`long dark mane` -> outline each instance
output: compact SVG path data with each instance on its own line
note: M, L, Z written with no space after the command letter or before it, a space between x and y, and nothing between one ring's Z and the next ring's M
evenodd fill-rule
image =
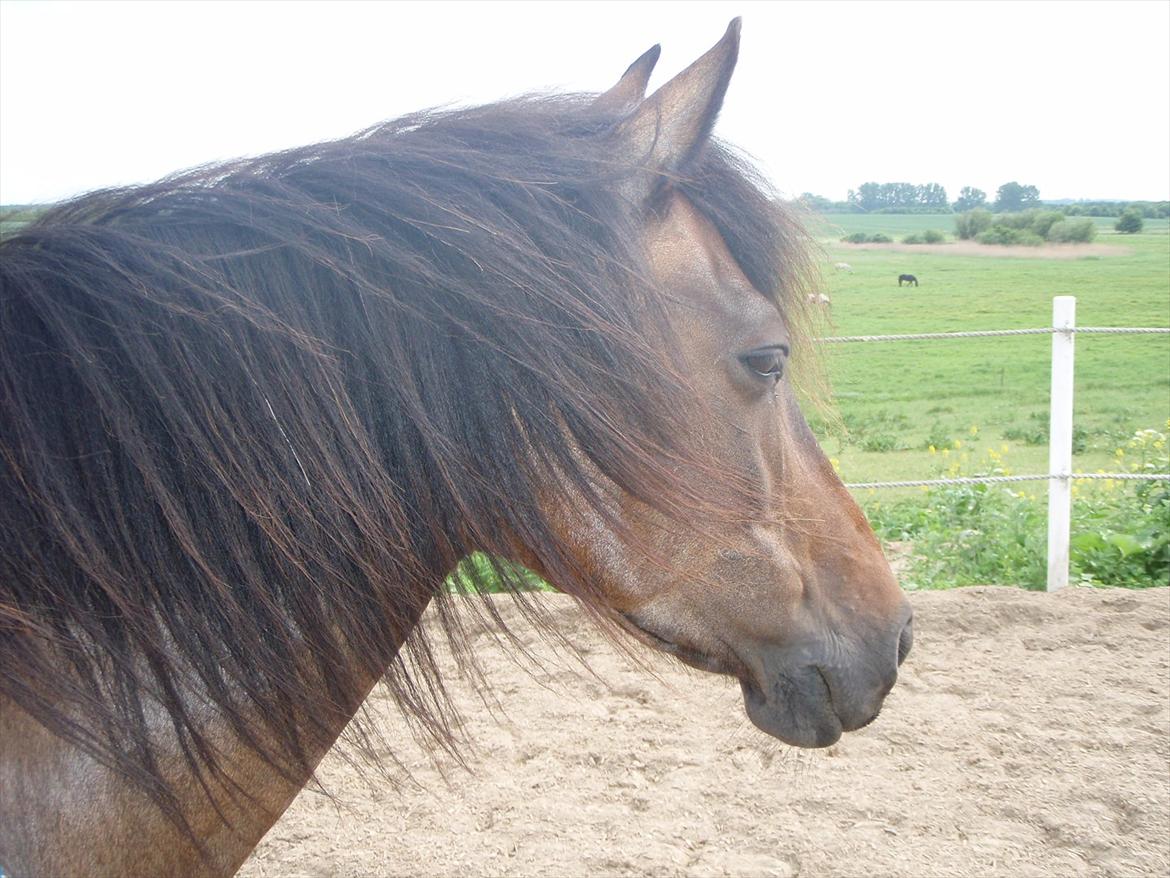
M681 442L694 401L669 359L669 330L637 236L640 207L622 199L623 182L641 170L614 160L611 139L616 120L583 97L526 98L477 109L415 115L333 142L189 172L148 186L99 192L57 207L0 246L0 691L47 726L142 786L164 808L173 808L146 717L161 704L199 778L219 769L203 703L280 771L300 772L311 742L359 706L365 681L384 673L401 705L442 736L446 729L428 642L412 623L427 600L444 610L447 574L472 551L505 558L522 546L557 587L597 607L593 582L567 555L543 509L550 491L566 490L606 515L598 484L613 485L684 522L732 505L717 463ZM743 162L713 141L676 186L712 221L755 286L790 311L803 301L804 238Z

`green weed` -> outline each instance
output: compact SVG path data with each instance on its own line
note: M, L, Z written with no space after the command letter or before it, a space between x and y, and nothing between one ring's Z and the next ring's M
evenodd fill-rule
M1078 525L1072 534L1070 567L1083 583L1106 585L1170 585L1170 481L1142 481L1129 483L1107 479L1094 482L1077 497ZM1165 473L1170 467L1166 434L1153 430L1142 430L1114 452L1120 470L1138 473Z
M915 495L886 500L872 491L860 500L878 536L888 541L911 541L914 550L901 582L908 590L982 584L1013 584L1042 591L1047 581L1047 513L1044 490L1029 492L1009 484L937 486ZM1133 587L1170 586L1170 482L1102 479L1075 482L1069 577L1084 584ZM1131 473L1164 473L1170 471L1166 434L1144 429L1114 451L1114 469ZM949 448L933 456L942 462L936 475L1011 475L1002 453L991 450L973 470L969 453L955 460Z
M481 553L475 553L463 559L446 579L445 585L448 592L459 594L484 593L500 593L508 591L553 591L552 587L530 570L517 564Z

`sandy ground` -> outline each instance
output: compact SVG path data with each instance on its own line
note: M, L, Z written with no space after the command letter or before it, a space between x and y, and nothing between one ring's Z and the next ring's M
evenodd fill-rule
M834 241L830 243L847 250L886 250L895 252L958 256L977 256L1067 260L1094 257L1128 255L1133 251L1127 247L1105 244L1054 244L1035 246L1014 246L984 245L974 241L956 241L935 245L891 243L874 243L852 244Z
M563 596L548 596L557 624L579 646L598 679L574 669L511 613L521 638L546 665L525 673L483 631L475 636L505 717L494 717L468 688L454 687L477 749L468 755L471 773L439 759L449 778L413 743L395 747L414 779L397 787L369 783L334 753L323 763L322 779L341 801L304 791L244 866L244 876L614 876L618 875L759 876L1165 876L1170 873L1170 589L1140 591L1068 589L1051 596L996 587L914 594L917 643L879 720L824 751L798 751L771 740L747 723L736 684L655 659L656 679L597 637L578 611ZM386 720L389 740L407 740L404 723L394 715Z

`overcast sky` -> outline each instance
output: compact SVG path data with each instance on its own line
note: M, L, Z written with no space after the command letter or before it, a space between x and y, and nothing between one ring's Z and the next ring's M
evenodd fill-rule
M427 106L480 103L533 90L603 91L643 51L658 41L664 48L652 89L719 39L732 15L745 19L740 59L717 131L758 158L780 191L841 197L864 181L941 182L953 200L965 184L993 192L1010 179L1039 187L1042 198L1170 199L1170 2L853 2L455 3L232 2L79 3L0 1L0 203L45 202L97 187L146 181L184 167L342 136L373 123Z

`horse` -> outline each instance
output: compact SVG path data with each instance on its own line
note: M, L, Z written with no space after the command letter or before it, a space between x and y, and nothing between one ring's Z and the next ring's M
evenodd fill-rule
M903 283L910 284L916 287L919 285L916 276L909 274L900 274L898 280L899 287L903 286Z
M189 171L146 186L100 191L58 206L0 244L0 863L13 875L232 875L339 739L372 751L362 700L381 682L438 746L459 744L431 644L445 635L460 662L475 666L460 614L494 580L540 620L524 568L574 597L613 638L738 681L748 717L761 730L796 747L825 747L875 719L912 642L911 611L867 522L826 459L797 406L793 372L810 354L802 308L812 275L809 239L749 164L711 134L740 50L738 18L714 47L647 98L656 45L603 94L523 97L481 107L416 113L331 142ZM448 575L473 553L485 560L454 581Z

